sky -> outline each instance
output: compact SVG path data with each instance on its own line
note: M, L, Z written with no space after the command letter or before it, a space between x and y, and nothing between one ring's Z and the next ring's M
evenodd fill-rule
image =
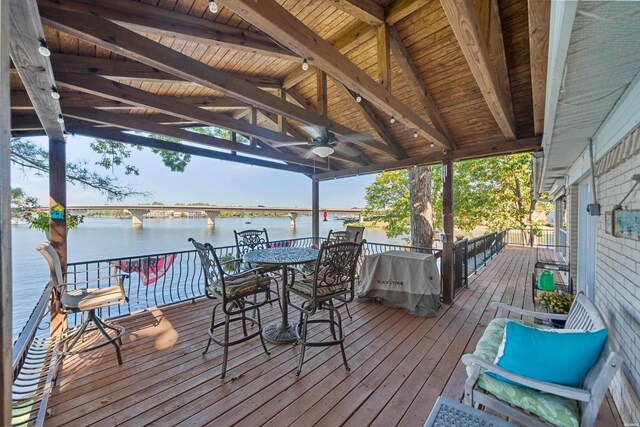
M68 205L85 204L150 203L156 201L166 204L199 202L220 205L232 205L304 207L311 207L311 179L301 174L193 156L184 173L170 171L162 162L159 156L148 149L141 151L133 150L128 162L139 168L140 176L126 175L120 170L114 172L121 184L129 184L137 190L152 193L149 197L131 197L121 202L113 201L109 202L105 196L93 189L84 189L77 185L67 184L67 201ZM361 176L320 182L320 207L364 207L365 187L373 181L375 175ZM48 197L48 178L12 166L11 187L20 187L30 196L37 197L42 204L46 204ZM67 161L71 162L83 160L93 165L99 157L90 149L89 144L94 139L78 136L70 136L67 141ZM25 138L46 148L47 144L46 136ZM95 166L94 170L102 174L114 174L110 171Z

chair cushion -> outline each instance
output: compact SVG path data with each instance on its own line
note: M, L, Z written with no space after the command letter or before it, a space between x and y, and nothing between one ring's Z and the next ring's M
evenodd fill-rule
M226 298L235 298L243 296L250 295L259 291L264 291L264 289L269 287L272 279L265 276L258 276L257 281L255 273L250 273L246 275L236 276L230 279L225 280ZM215 293L220 294L222 292L220 284L216 282L215 289Z
M85 311L97 308L120 304L124 299L124 295L120 286L112 286L104 288L88 288L69 290L62 295L61 299L61 303L66 309L73 310Z
M494 363L503 368L520 375L547 382L573 387L580 387L585 376L597 361L601 353L607 337L607 329L593 331L571 330L545 330L534 327L524 326L514 322L507 322L503 338ZM489 373L499 379L507 380L497 375Z
M296 281L290 286L295 290L303 294L308 296L312 296L313 290L313 277L307 277ZM345 291L347 288L347 284L335 284L337 285L320 286L317 290L317 296L321 297L325 297Z
M482 372L477 381L477 386L501 400L530 412L556 426L565 426L578 427L580 418L578 405L575 400L540 392L533 389L496 379ZM504 335L507 322L513 322L523 325L545 329L545 327L528 322L499 318L491 321L479 341L473 354L491 363L495 360ZM468 365L467 370L469 376L472 372L472 367ZM540 365L545 365L545 361L540 361Z

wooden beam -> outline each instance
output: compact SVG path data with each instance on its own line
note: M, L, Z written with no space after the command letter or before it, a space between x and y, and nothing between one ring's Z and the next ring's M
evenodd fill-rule
M0 396L0 425L12 426L12 386L13 382L12 355L13 346L12 315L12 299L13 289L12 285L11 192L11 187L10 112L8 108L1 108L0 113ZM9 73L10 35L10 12L11 2L3 1L0 4L0 104L5 106L10 104L10 77Z
M257 110L255 107L251 107L250 123L253 125L257 126ZM250 139L251 145L254 146L256 145L256 138L252 136Z
M188 82L187 80L177 77L174 75L136 61L126 61L110 59L62 54L58 54L52 55L51 60L55 71L63 73L87 73L100 75L104 77L115 79L141 80L145 81L156 80L171 82ZM235 76L248 84L264 88L279 88L282 83L280 79L269 77L249 75L245 75L240 73L234 73Z
M50 27L67 33L88 42L190 81L221 92L247 103L304 123L320 125L340 134L349 134L353 131L326 118L313 111L296 106L269 93L250 85L230 72L214 69L177 51L173 50L100 17L62 10L56 7L55 1L43 0L39 3L41 17Z
M98 128L87 126L79 126L68 129L76 134L95 138L112 140L130 144L188 154L203 157L276 169L307 174L312 173L313 169L309 167L289 165L255 158L225 153L184 144L178 144L153 138L127 133L112 129Z
M50 139L59 140L64 140L64 125L56 121L61 111L58 100L51 96L52 89L55 85L51 64L48 57L41 55L38 50L40 46L40 40L44 40L44 32L35 0L10 0L11 6L10 21L11 35L9 43L9 51L11 58L35 109L36 113L40 119L46 132Z
M507 141L501 140L479 144L469 147L463 147L451 152L452 159L456 161L512 154L535 151L540 149L541 141L541 137L535 137L512 141ZM440 151L433 151L426 154L394 161L382 162L369 166L350 169L343 169L339 171L321 173L314 175L318 180L324 180L376 173L384 171L403 169L416 165L431 165L439 163L443 160L444 154Z
M498 83L501 87L501 91L505 97L508 111L513 115L513 109L508 69L505 50L498 0L490 0L490 6L489 39L488 37L489 52L495 74L496 74Z
M290 60L301 61L300 57L287 49L282 48L267 37L259 33L166 9L130 0L83 0L79 1L69 0L55 0L62 9L71 11L82 12L102 17L137 32L197 43L203 45L243 51Z
M451 156L446 155L442 162L442 192L443 226L444 237L441 264L441 274L443 298L443 303L449 305L453 304L455 288L454 277L454 179L454 164Z
M434 101L433 100L412 59L404 44L403 40L395 27L388 27L391 50L395 59L414 95L423 107L434 127L449 139L455 148L455 145Z
M539 0L528 0L528 11L530 56L533 102L534 129L535 135L541 135L544 130L544 120L546 89L547 71L547 59L549 47L549 35L551 2Z
M60 259L62 271L66 271L67 261L67 227L66 220L67 214L66 209L67 203L66 180L66 142L64 139L60 140L55 140L49 139L49 208L59 205L63 207L65 211L63 219L49 219L49 241Z
M361 94L377 107L415 129L422 136L446 148L451 148L447 138L427 123L417 114L396 98L385 88L374 81L369 75L354 64L330 44L320 37L274 0L263 0L258 3L252 0L221 0L225 5L245 20L263 31L292 50L299 52L316 66L339 80L355 91Z
M390 57L389 34L388 27L385 25L381 25L377 30L377 80L387 91L391 91L391 61Z
M292 89L286 89L286 92L287 98L291 101L304 108L311 108L313 107L311 102L302 96L295 88L290 88Z
M205 145L209 147L239 152L259 156L268 156L274 159L289 162L306 166L314 166L314 161L291 155L281 154L277 156L265 153L258 148L247 145L234 143L230 141L215 137L181 129L177 127L162 125L152 121L130 115L120 114L89 108L71 108L65 110L65 116L100 124L111 125L128 130L133 130L172 137ZM320 162L316 161L315 164L322 169L328 169L325 162Z
M368 39L374 35L376 31L375 27L362 23L357 25L335 40L332 44L333 47L342 53L347 52L355 46L362 43L364 40ZM282 87L288 90L305 79L312 76L316 69L311 64L307 71L302 70L301 65L294 65L289 71L283 81Z
M328 2L335 6L337 8L351 15L357 19L367 24L374 26L378 26L383 24L385 19L385 9L373 0L328 0Z
M314 244L318 244L319 232L320 225L319 204L319 181L316 179L312 179L312 189L311 193L312 203L312 236Z
M396 0L388 6L386 10L386 24L391 26L413 13L422 7L428 4L429 0Z
M492 61L488 44L483 38L479 30L480 22L472 0L440 0L443 8L463 53L487 104L498 125L507 139L512 140L516 139L516 131L515 120L510 98L504 89L503 82L500 82Z
M90 76L83 74L66 74L58 73L56 78L59 85L110 99L157 110L183 119L195 121L212 126L228 129L262 139L275 142L286 142L292 140L276 132L240 120L236 120L224 114L212 112L176 100L151 93L97 76Z
M352 106L359 111L368 123L386 144L392 151L395 158L398 159L406 157L406 153L399 144L397 144L380 119L376 116L374 111L365 99L362 99L360 103L357 102L353 93L341 83L334 80L335 85L351 102Z
M328 107L327 84L327 74L321 70L317 70L317 80L316 99L317 111L324 116L328 115Z

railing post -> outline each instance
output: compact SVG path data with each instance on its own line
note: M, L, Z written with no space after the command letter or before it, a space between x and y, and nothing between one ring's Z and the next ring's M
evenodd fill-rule
M452 304L454 299L454 258L453 252L454 250L454 219L453 162L450 156L447 155L443 161L442 170L443 175L442 180L443 189L442 193L443 213L443 225L444 237L442 257L442 268L443 298L444 304Z
M318 245L319 231L320 216L319 209L319 180L312 178L312 232L313 244Z
M0 110L0 323L0 392L2 400L0 404L0 425L11 425L12 413L12 385L13 381L12 362L12 294L11 250L11 219L10 150L10 131L11 127L10 114L10 77L9 54L9 31L10 27L9 8L11 1L0 1L0 104L5 106Z

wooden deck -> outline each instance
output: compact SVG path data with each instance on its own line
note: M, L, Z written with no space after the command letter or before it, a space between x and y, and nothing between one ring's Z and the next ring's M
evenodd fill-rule
M472 351L484 328L496 313L487 306L493 300L527 307L531 306L530 279L535 253L529 249L509 248L498 255L470 281L469 289L462 293L452 306L444 306L437 318L423 318L377 304L356 301L350 306L353 320L345 319L347 354L352 372L345 371L338 347L309 348L301 377L294 376L300 348L290 345L269 345L271 356L264 355L258 340L253 340L231 349L227 379L219 380L222 349L214 346L206 356L202 356L210 314L211 301L201 300L195 303L163 308L121 321L127 329L123 349L124 365L118 367L112 347L82 357L69 357L65 362L51 400L47 425L206 425L285 425L422 426L439 394L461 400L465 373L459 361L462 354ZM623 425L608 397L603 404L598 423L603 426ZM277 317L276 307L264 310L263 317L267 322ZM329 334L322 325L312 330L318 338L327 338Z

